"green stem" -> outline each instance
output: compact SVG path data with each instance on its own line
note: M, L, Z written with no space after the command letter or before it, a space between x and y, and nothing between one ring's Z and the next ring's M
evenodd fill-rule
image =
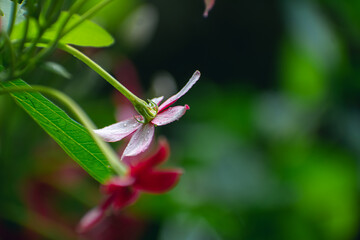
M17 66L21 66L25 64L26 65L30 59L31 59L36 48L36 46L39 42L39 41L44 33L46 29L45 29L41 27L40 26L38 22L34 22L37 24L37 28L40 30L37 33L36 38L32 40L31 45L26 48L22 54L21 59L22 57L22 61L17 64ZM25 41L27 40L26 38ZM29 20L30 22L30 19Z
M55 89L48 87L35 85L30 87L23 87L9 88L0 90L0 95L1 93L22 92L39 92L47 95L52 97L56 99L67 107L72 113L84 126L87 129L91 136L100 148L107 158L110 164L115 172L120 175L124 175L127 171L127 166L120 162L117 156L114 151L110 148L108 144L107 144L94 133L95 126L85 113L76 102L63 93Z
M84 54L78 50L68 45L61 45L60 48L65 51L72 55L80 60L96 72L113 86L118 90L127 98L132 102L141 101L143 101L131 92L105 70L100 66Z
M48 46L40 51L31 61L27 63L26 67L24 69L17 73L16 77L17 77L22 75L36 66L36 64L44 58L54 50L62 36L62 33L73 14L77 11L85 4L86 0L82 0L74 3L70 9L68 14L65 19L60 26L56 36L51 42L49 42Z
M16 77L18 77L22 75L33 68L37 63L38 62L45 57L51 52L54 50L58 43L61 38L78 26L87 19L91 17L108 4L114 0L108 0L102 1L83 14L79 20L74 24L67 29L65 29L66 25L70 19L73 14L77 11L85 4L86 0L82 0L74 3L72 7L70 8L69 13L67 17L64 21L61 27L60 27L56 37L53 41L49 43L47 48L45 48L35 57L30 61L24 69L18 72L17 71ZM33 48L37 44L36 40L34 43L33 41ZM29 59L28 57L27 60Z
M8 76L8 78L12 78L13 74L14 74L15 62L16 61L15 52L12 44L10 40L9 35L5 32L0 33L4 36L5 42L5 43L8 47L10 54L10 76Z
M103 78L119 91L132 103L137 111L144 117L146 121L150 121L151 119L155 117L156 113L154 114L153 110L151 109L145 101L139 98L130 91L124 86L116 79L100 66L84 54L78 50L68 45L59 45L59 48L62 49L77 58L81 61L87 65L96 72Z
M22 51L23 49L27 38L28 32L30 21L30 16L27 16L25 22L26 20L25 25L25 29L24 29L22 38L18 49L18 53L22 53ZM31 1L29 5L32 6L32 2ZM29 10L30 12L30 9Z
M8 31L8 35L10 36L13 29L13 27L15 24L16 17L17 13L17 9L18 5L17 2L19 1L15 0L17 1L13 1L13 5L11 15L11 19Z

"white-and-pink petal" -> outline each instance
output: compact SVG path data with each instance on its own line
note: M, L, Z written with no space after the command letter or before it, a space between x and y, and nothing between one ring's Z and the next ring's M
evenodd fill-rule
M130 140L130 141L124 151L122 158L125 157L135 156L143 152L149 147L154 135L154 131L155 127L152 123L147 123L149 124L143 124L133 135Z
M133 117L128 119L111 125L103 128L95 130L93 131L106 141L109 142L114 142L119 141L134 132L142 126L142 123L140 123Z
M197 82L200 77L200 73L197 69L188 82L179 92L168 99L162 104L159 107L159 113L163 111L166 108L174 103L181 97Z
M161 101L162 101L164 97L162 96L159 97L151 99L151 101L152 101L158 105L159 105Z
M151 122L156 125L159 126L165 125L170 123L179 119L185 114L186 110L190 109L188 105L184 105L186 106L180 106L170 107L157 115Z

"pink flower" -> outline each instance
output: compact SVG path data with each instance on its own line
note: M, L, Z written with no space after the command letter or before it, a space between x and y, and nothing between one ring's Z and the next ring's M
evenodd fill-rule
M107 142L116 142L132 134L133 134L126 148L125 149L121 158L135 156L145 151L149 147L154 135L155 126L163 126L181 118L185 114L186 110L190 109L188 105L181 106L169 107L187 92L197 81L200 77L200 72L196 71L186 85L176 94L168 99L158 107L158 114L150 122L141 124L142 116L136 116L94 131ZM151 100L158 105L162 101L163 97L159 97Z
M212 9L215 3L215 0L204 0L205 4L205 10L203 14L204 17L207 17L208 16L208 12Z
M123 208L135 202L139 195L140 191L158 194L166 192L173 188L178 181L182 173L182 169L155 170L155 167L165 162L169 154L169 148L168 143L164 140L159 140L159 146L155 154L149 157L145 160L129 166L129 173L123 177L115 177L102 187L103 192L109 196L97 207L89 211L82 219L78 227L78 232L86 232L98 223L104 216L107 209L111 206L116 210Z

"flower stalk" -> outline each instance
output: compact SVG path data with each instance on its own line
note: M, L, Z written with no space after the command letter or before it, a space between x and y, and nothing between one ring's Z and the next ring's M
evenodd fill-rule
M149 122L155 117L157 113L153 104L149 104L135 95L124 86L116 79L100 66L84 54L78 50L68 45L59 44L59 48L67 52L77 58L91 68L109 83L124 95L133 105L135 109L140 115L144 117L144 122Z

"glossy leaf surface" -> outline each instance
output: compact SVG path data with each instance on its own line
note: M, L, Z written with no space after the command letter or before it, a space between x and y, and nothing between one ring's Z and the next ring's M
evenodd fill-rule
M61 146L64 151L95 179L101 183L103 183L113 175L113 172L109 165L105 156L86 129L81 125L72 119L61 109L38 92L15 92L10 94L15 100L60 146ZM9 88L29 86L23 81L18 79L10 82L1 83L0 87Z
M89 20L86 20L78 26L72 30L62 38L61 37L60 43L64 44L68 44L80 46L95 47L105 47L113 44L114 40L112 36L105 30L101 27L95 23ZM67 12L63 12L60 16L56 23L53 24L50 28L46 30L41 39L44 42L48 42L55 39L57 35L59 29L65 19L67 15ZM16 25L12 34L11 37L12 40L17 40L22 38L25 25L25 22L23 22L18 25ZM36 23L34 19L31 19L29 27L28 40L36 38L39 31ZM67 25L66 29L68 29L74 25L80 19L80 15L73 15Z

